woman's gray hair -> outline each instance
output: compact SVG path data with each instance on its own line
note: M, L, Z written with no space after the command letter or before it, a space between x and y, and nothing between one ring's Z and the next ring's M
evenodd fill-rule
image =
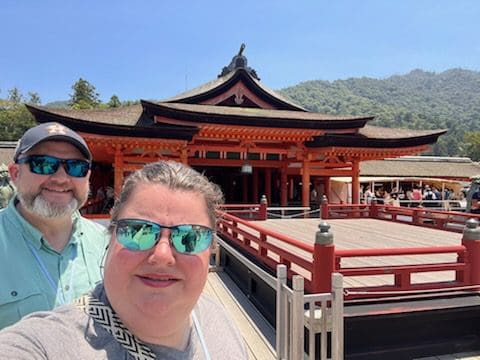
M136 187L141 184L158 184L166 186L171 190L190 191L201 195L205 200L210 221L212 227L215 228L217 218L216 213L217 208L222 205L224 200L222 191L219 186L209 181L206 177L190 167L181 163L174 161L160 161L146 165L141 169L137 170L128 176L123 185L121 192L112 209L111 214L111 223L108 230L113 231L113 223L117 220L119 213L124 205L128 200Z

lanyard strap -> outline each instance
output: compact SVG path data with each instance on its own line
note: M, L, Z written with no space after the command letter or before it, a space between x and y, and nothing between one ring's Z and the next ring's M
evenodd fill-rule
M51 288L52 291L55 296L56 302L60 305L67 303L67 302L63 293L62 288L57 286L50 273L47 269L37 250L31 243L27 241L27 244L30 250L36 261L39 268L43 274ZM73 292L73 284L75 263L73 260L76 256L76 247L72 259L71 258L72 263L72 267L70 273L69 287L69 291Z
M82 309L98 324L114 337L119 344L136 360L152 360L156 359L155 353L144 343L129 331L118 317L114 310L109 306L105 304L90 294L86 294L74 301L74 303L77 307ZM201 328L197 318L194 312L192 312L194 326L199 338L204 354L205 360L211 360Z
M200 324L195 313L195 311L192 311L192 316L195 328L197 333L199 337L200 343L202 347L204 354L205 360L211 360L204 336L203 337L203 332L200 326Z

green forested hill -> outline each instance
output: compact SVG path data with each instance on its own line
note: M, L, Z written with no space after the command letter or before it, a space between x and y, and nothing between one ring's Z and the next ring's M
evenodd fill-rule
M464 132L480 131L480 72L458 69L452 69L441 73L426 72L421 70L415 70L405 75L392 76L385 79L375 79L366 77L332 81L308 81L279 91L282 95L286 96L310 110L323 113L339 115L373 115L376 119L370 124L389 127L398 127L418 129L449 129L448 133L440 138L439 142L433 147L433 153L437 155L458 155L462 154L461 148Z
M420 129L448 129L448 133L440 138L439 142L433 146L433 153L437 155L465 155L480 161L480 72L458 69L452 69L439 73L427 72L420 70L415 70L405 75L392 76L385 79L375 79L366 77L332 81L309 81L278 91L312 111L337 115L368 115L375 116L374 124L381 126ZM29 92L27 97L20 93L19 88L8 89L8 97L4 99L0 98L0 140L15 140L29 127L34 124L33 118L22 103L40 104L40 94ZM94 86L87 81L80 78L72 87L73 93L70 100L47 104L54 107L95 108L117 107L137 103L137 101L122 101L114 94L107 103L102 103Z

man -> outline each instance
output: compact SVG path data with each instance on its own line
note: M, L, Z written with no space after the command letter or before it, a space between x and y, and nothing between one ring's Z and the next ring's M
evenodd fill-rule
M92 156L84 140L72 130L58 123L44 123L28 130L18 142L12 163L8 165L9 174L17 192L6 208L0 212L0 329L12 324L28 313L41 310L48 310L73 300L93 287L101 278L100 268L107 240L107 234L102 226L80 216L78 209L87 201Z
M424 207L435 207L437 203L433 202L433 200L437 200L436 196L432 190L429 185L425 185L425 188L423 196L424 203Z
M2 164L0 166L0 209L5 208L14 194L15 190L12 184L11 183L8 171L8 167L6 165Z
M476 214L480 214L480 186L472 195L470 212Z

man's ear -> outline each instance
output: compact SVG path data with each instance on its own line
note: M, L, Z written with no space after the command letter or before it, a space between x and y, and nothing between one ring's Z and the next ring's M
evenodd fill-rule
M8 166L8 170L9 172L10 178L14 184L18 178L19 170L19 165L14 163L10 163Z

